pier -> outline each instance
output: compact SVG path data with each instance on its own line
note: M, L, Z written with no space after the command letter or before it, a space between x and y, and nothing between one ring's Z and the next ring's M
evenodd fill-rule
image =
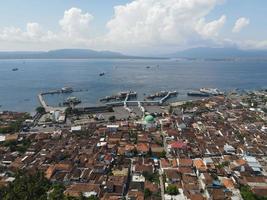
M171 92L170 90L168 93L159 100L151 100L143 101L135 100L137 101L129 100L130 93L128 93L123 101L109 102L105 104L108 106L123 106L125 110L127 110L130 114L132 111L132 109L128 107L128 105L133 106L138 106L138 107L144 115L145 113L145 107L144 109L143 105L155 105L159 106L163 104L168 99L173 96L176 96L178 93L175 91Z
M161 105L169 98L174 95L177 95L177 92L175 91L171 92L168 92L166 96L163 97L160 101L160 105Z
M159 100L151 100L143 101L135 100L137 101L129 100L128 99L128 95L126 95L126 97L124 101L109 102L105 104L107 105L114 106L123 106L121 105L125 106L127 104L131 104L138 105L138 106L142 104L149 105L161 105L168 99L172 96L177 95L177 92L175 91L171 92L169 92L163 97Z
M38 94L38 99L42 107L44 107L45 111L47 112L60 111L64 112L65 111L67 107L54 107L47 105L43 97L44 95L51 94L55 94L55 90L53 93L53 91L51 92L46 92Z

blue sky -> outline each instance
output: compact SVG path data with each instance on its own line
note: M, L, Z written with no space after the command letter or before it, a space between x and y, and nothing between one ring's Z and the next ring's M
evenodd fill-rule
M121 5L130 2L129 0L28 0L24 1L20 0L8 0L0 3L0 27L8 26L12 25L17 26L23 28L27 22L32 21L37 22L50 29L59 29L58 22L59 19L62 18L64 11L69 9L73 7L81 8L85 12L89 12L95 16L94 25L98 32L104 32L106 22L114 15L113 7L117 5Z
M153 54L156 48L158 53L167 53L183 49L199 46L221 47L228 46L233 46L245 49L267 49L267 20L266 20L267 1L259 0L150 0L47 0L10 0L0 2L0 50L45 50L61 48L85 48L114 50L123 52L136 54L140 53ZM115 6L120 6L115 10Z

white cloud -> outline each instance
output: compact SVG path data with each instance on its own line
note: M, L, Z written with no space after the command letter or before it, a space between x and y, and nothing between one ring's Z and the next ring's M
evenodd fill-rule
M243 41L238 41L238 46L244 49L267 49L267 40L257 40L259 41L253 40L245 40Z
M81 9L75 8L74 7L64 12L64 16L59 22L60 25L65 34L70 37L77 37L88 38L88 37L90 33L90 23L93 19L93 16L89 13L85 13L83 14Z
M87 48L117 50L126 52L139 54L144 52L153 54L171 52L180 49L201 46L219 46L236 45L243 48L267 48L267 41L234 40L220 36L220 31L226 22L226 16L222 15L217 19L207 20L214 7L222 3L224 0L134 0L129 3L114 7L114 16L106 23L107 33L93 37L93 27L91 23L94 17L89 13L74 7L65 11L62 17L59 21L60 30L56 32L46 29L36 22L30 22L26 24L24 28L13 27L13 26L0 28L0 46L1 50L43 50L61 48ZM242 17L237 20L232 32L239 32L243 28L249 24L249 19Z
M237 33L239 33L242 29L250 24L250 20L247 18L242 17L238 19L236 20L238 21L236 21L234 26L232 30L232 32Z
M34 42L47 41L51 39L56 36L50 31L44 31L42 27L37 23L33 22L27 23L25 32L22 29L14 27L6 27L1 31L0 29L0 40L8 41L13 42L24 42L22 43L29 42Z
M217 21L205 23L205 18L213 9L216 5L222 2L221 0L145 0L134 0L133 2L123 5L115 7L115 13L113 18L107 23L107 27L109 30L107 37L108 41L117 45L128 46L134 46L173 45L185 45L189 40L204 36L207 38L218 35L218 31L223 25L225 21L225 16L223 16Z
M210 38L216 36L218 36L219 32L219 31L223 26L224 25L226 20L226 16L224 15L217 20L212 21L207 23L206 24L205 19L201 19L196 27L197 32L202 36L205 38Z
M31 22L27 23L25 29L14 27L5 27L1 30L0 28L0 43L13 49L15 45L20 49L28 49L24 47L26 46L30 48L34 46L34 48L45 49L57 48L80 47L84 47L87 43L91 42L90 33L90 23L94 17L88 13L83 13L81 9L76 8L72 8L65 11L63 18L59 20L59 24L61 28L61 31L55 33L55 32L49 30L45 31L43 27L39 24L35 22Z
M41 26L37 23L28 23L27 26L26 31L27 29L27 34L31 37L37 37L43 35L43 31Z
M99 36L93 38L91 24L93 17L90 13L84 12L78 8L71 8L65 11L63 17L59 20L60 32L46 31L37 23L28 23L25 29L10 27L4 28L0 33L0 40L24 43L33 43L44 42L41 44L35 46L37 47L55 48L68 47L108 48L115 50L137 50L141 48L148 51L153 50L157 47L160 49L171 49L178 46L181 48L187 47L188 44L209 43L215 39L218 35L219 31L225 22L225 16L210 22L206 22L205 17L212 11L214 7L222 2L222 0L135 0L127 4L114 7L114 16L107 23L108 30L106 34Z

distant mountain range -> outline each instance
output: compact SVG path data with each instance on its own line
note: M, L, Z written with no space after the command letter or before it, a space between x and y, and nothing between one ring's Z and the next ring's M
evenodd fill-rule
M242 50L235 48L214 48L198 47L200 48L195 48L189 49L171 54L167 55L165 55L166 57L177 58L181 58L210 59L222 59L241 58L266 58L267 60L267 50Z
M91 59L95 58L102 59L156 59L177 58L194 59L236 59L234 58L256 59L260 58L267 59L267 50L242 50L235 48L212 48L200 47L198 48L194 48L166 55L160 56L149 57L143 56L137 56L125 55L117 52L107 51L98 51L87 49L65 49L46 51L48 52L42 51L27 51L5 52L0 52L0 59Z
M106 59L104 58L111 59L148 59L148 57L135 56L131 56L122 54L117 52L107 51L98 51L87 49L62 49L58 50L54 50L45 52L43 51L36 51L38 52L32 51L33 52L27 51L7 52L0 52L0 59L88 59L99 58Z

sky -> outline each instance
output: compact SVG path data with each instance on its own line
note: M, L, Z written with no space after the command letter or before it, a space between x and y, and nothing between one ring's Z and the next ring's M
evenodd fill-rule
M67 48L85 48L99 50L108 50L137 55L150 55L165 54L196 47L234 47L242 49L267 49L267 1L261 0L44 0L9 0L0 2L0 51L38 51Z

